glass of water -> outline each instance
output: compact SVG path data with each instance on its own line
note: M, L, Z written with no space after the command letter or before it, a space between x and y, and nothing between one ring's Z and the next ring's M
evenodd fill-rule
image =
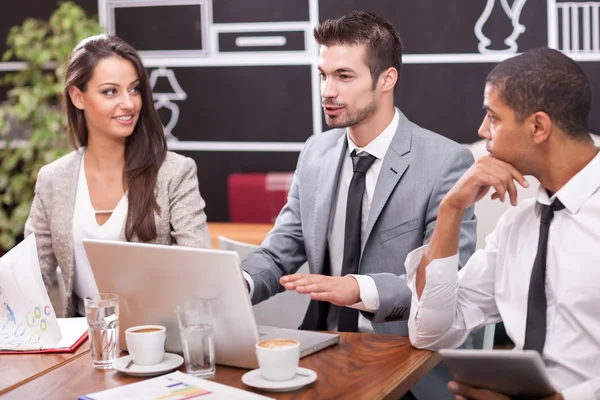
M213 335L214 323L211 302L207 300L194 299L179 305L176 310L178 316L179 326L186 368L186 372L190 375L203 378L209 378L214 376L215 371L214 333Z
M119 303L117 294L109 293L102 293L89 296L84 299L86 317L89 328L89 336L91 349L92 363L93 367L99 369L109 369L113 367L113 363L119 357Z

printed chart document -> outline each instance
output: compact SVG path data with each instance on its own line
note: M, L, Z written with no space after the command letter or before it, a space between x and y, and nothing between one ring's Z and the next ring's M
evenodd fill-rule
M103 391L80 396L78 400L111 400L115 399L124 400L149 400L153 399L158 400L180 400L200 397L204 400L262 400L271 398L260 395L207 380L194 377L178 371L158 377Z
M34 352L67 352L72 351L87 338L87 321L83 318L57 319L42 279L34 234L32 234L0 258L0 353L9 352L29 353Z

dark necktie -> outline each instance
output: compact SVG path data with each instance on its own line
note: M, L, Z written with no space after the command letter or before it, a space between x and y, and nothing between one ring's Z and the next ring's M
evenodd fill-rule
M346 212L345 230L344 251L341 276L358 273L361 247L361 236L362 204L365 187L365 179L366 173L376 159L377 158L364 152L359 155L357 155L355 150L351 154L354 173L349 187L348 194ZM357 332L358 328L358 310L345 307L341 307L338 322L338 331L343 332Z
M532 271L529 288L525 340L524 345L524 349L530 349L538 351L541 355L545 343L547 322L547 301L545 288L546 276L546 259L548 244L549 227L555 212L566 208L557 198L551 205L542 205L541 219L537 252Z

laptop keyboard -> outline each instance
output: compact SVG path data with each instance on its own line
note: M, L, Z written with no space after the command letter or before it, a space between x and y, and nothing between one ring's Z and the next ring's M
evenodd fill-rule
M259 338L261 338L269 334L278 328L275 327L258 325L257 330L258 328Z

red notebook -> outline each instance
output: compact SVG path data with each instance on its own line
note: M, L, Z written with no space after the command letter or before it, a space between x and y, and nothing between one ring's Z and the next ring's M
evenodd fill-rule
M9 349L2 349L0 343L0 354L25 354L48 353L67 353L75 351L87 338L88 334L88 325L85 317L79 317L75 318L58 318L57 320L61 330L62 338L56 345L51 347L37 348Z

